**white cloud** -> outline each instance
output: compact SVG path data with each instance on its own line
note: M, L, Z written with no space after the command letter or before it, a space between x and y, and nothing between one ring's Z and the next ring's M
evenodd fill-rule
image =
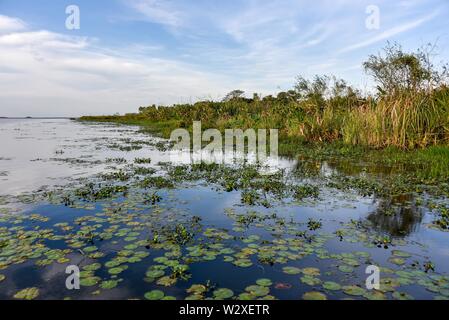
M392 38L392 37L400 34L414 29L431 20L436 17L439 13L438 9L431 14L413 21L394 27L383 32L378 35L371 38L367 40L357 43L351 45L339 51L340 53L344 53L356 50L365 47L367 47L376 43Z
M0 85L2 89L0 93L0 115L65 115L76 116L86 114L108 114L118 112L135 112L139 106L155 103L177 103L204 98L204 94L220 95L231 89L222 86L226 81L214 75L200 71L188 64L177 61L148 56L148 51L137 58L135 51L131 57L125 52L113 51L100 47L96 42L84 37L72 37L47 31L33 31L15 32L0 36Z
M0 15L0 34L7 32L18 31L23 30L26 28L26 24L21 20L16 18L7 17L9 16Z
M138 11L142 14L152 22L169 26L176 27L180 26L182 23L182 15L180 11L176 10L170 1L164 0L126 0L127 4L131 7Z

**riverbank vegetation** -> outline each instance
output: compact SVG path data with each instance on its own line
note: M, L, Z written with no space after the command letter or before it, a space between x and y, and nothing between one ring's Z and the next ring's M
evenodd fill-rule
M155 106L141 107L138 113L112 116L82 117L81 120L141 125L150 132L158 133L167 139L174 128L191 128L193 121L202 121L202 129L215 128L222 130L229 128L275 128L279 129L279 152L283 155L294 155L300 152L314 153L311 149L319 150L319 154L340 156L345 155L367 155L376 157L382 162L421 162L431 163L433 172L428 174L447 177L444 169L449 163L449 94L447 65L432 63L432 53L433 47L429 46L414 52L405 52L399 44L388 44L380 54L370 56L363 65L366 72L374 81L376 88L373 92L363 93L343 80L332 76L318 75L311 79L298 76L294 88L288 91L263 97L257 94L249 99L242 90L231 91L222 101L200 101L193 104L179 104L171 106Z

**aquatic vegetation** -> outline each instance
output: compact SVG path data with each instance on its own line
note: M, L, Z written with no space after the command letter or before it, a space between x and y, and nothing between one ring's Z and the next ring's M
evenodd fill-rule
M111 160L106 172L76 181L72 185L8 198L1 204L9 209L16 200L28 204L26 211L7 211L0 213L0 298L67 298L56 293L48 293L40 288L48 284L40 280L23 286L14 286L15 273L31 265L39 275L74 263L80 265L82 291L87 297L106 298L112 293L121 298L143 298L152 300L255 299L340 299L343 294L354 299L380 300L419 297L442 299L448 297L449 279L446 265L437 252L404 233L392 231L408 229L404 224L389 230L388 225L397 222L430 227L432 234L447 235L434 221L445 217L445 200L444 196L420 191L417 199L415 190L427 190L402 179L390 180L372 172L369 166L361 165L362 169L349 165L356 173L344 173L341 162L329 162L325 165L333 174L308 173L280 170L275 173L263 174L264 167L260 165L231 166L201 163L192 165L151 164L139 167L121 160ZM369 263L381 267L381 289L372 291L364 289L364 269ZM427 215L425 221L411 219L408 214L418 208ZM234 273L238 280L244 273L245 281L232 281ZM352 154L350 150L340 149L339 153ZM48 285L57 279L49 276ZM440 189L440 184L428 188ZM79 298L76 293L69 298ZM343 178L355 176L359 179Z
M319 187L307 184L306 185L298 186L294 188L294 198L297 200L302 200L306 198L318 198L319 194Z
M151 161L153 161L149 158L135 158L134 161L134 163L139 164L151 164Z
M18 299L27 300L31 300L36 299L39 295L39 289L34 287L30 288L27 288L22 290L18 292L14 295L14 298Z
M314 220L315 219L310 218L307 224L308 228L310 231L314 231L320 229L322 226L322 222Z
M218 300L223 300L228 299L234 296L234 294L232 290L225 288L222 288L215 290L213 293L214 298Z
M155 177L147 177L140 182L140 186L143 188L150 188L165 189L169 189L174 187L174 184L169 180L163 177L159 176Z
M327 299L326 295L320 292L308 292L304 294L302 298L305 300L327 300Z
M165 295L163 291L158 290L154 290L149 292L148 291L145 295L145 298L148 300L161 300Z

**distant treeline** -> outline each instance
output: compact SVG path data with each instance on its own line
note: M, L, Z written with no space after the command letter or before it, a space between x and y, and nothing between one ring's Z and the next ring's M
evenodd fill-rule
M431 60L432 53L429 46L412 53L406 52L397 44L388 44L381 54L370 56L364 64L364 69L374 80L377 85L375 92L363 94L342 80L331 76L316 76L312 79L298 77L294 88L286 92L281 92L275 96L262 97L256 94L249 99L242 90L231 91L222 101L202 101L192 104L179 104L171 106L158 106L140 107L139 113L116 116L84 117L80 120L105 121L149 125L159 131L165 136L169 136L172 129L181 127L190 128L193 121L201 120L204 128L215 128L223 130L227 128L276 128L280 130L280 138L286 141L328 142L339 141L349 144L379 148L394 146L405 149L410 149L440 144L449 145L449 101L448 70L446 65L434 65Z

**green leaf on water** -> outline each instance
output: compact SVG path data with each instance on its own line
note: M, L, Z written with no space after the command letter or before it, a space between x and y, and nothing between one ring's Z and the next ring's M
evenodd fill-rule
M300 278L301 282L306 284L310 286L315 286L321 284L321 280L312 276L306 275Z
M303 295L303 299L306 300L327 300L327 299L326 295L320 292L319 292L313 291L315 292L308 292Z
M335 282L328 281L323 283L323 288L327 290L336 291L341 290L341 285Z
M145 293L144 297L148 300L160 300L166 295L160 290L152 290L152 291Z
M146 277L151 278L152 278L156 279L161 277L165 275L165 272L162 270L150 270L146 272Z
M262 278L263 279L258 279L256 282L257 285L262 286L269 287L273 285L273 283L270 279Z
M232 290L226 288L222 288L214 291L213 294L216 299L222 300L231 298L234 294Z
M404 292L399 292L397 291L392 294L392 295L394 299L399 300L414 300L414 297Z
M310 267L309 268L305 268L300 271L305 275L310 276L319 276L320 274L320 270L318 268L314 268Z
M294 267L288 267L288 266L283 268L283 272L290 275L296 275L301 273L301 269Z
M194 284L188 289L187 290L188 293L198 294L202 294L206 292L207 290L206 286L205 286L201 284Z
M38 297L39 295L39 289L35 287L30 287L32 288L27 288L20 291L15 294L14 297L16 299L28 300L32 300Z
M391 263L395 264L399 266L401 266L405 264L405 260L402 258L391 257L387 260Z
M104 289L112 289L116 287L117 287L118 283L118 281L116 280L106 280L108 281L103 281L100 285L101 288Z
M350 266L346 265L340 265L338 268L341 272L346 273L352 273L354 270L354 268Z
M348 295L355 296L361 296L365 294L366 292L366 290L360 287L355 285L350 285L352 286L345 286L342 288L344 293Z
M252 285L247 287L246 286L245 291L246 291L252 295L259 297L267 295L269 292L269 288L264 286L256 285Z

